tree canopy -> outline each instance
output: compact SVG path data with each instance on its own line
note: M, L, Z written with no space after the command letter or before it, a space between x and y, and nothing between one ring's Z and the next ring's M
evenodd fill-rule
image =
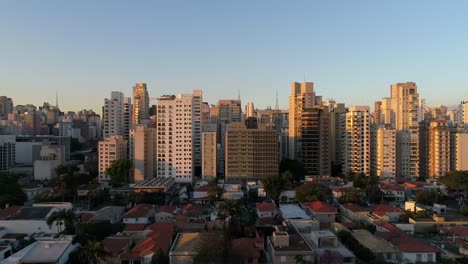
M305 179L306 171L305 167L304 166L300 161L291 159L283 159L280 164L279 167L279 173L280 175L286 172L287 172L291 173L292 177L292 178L296 183L301 182Z
M129 180L128 178L129 172L132 166L132 162L129 160L114 160L111 164L105 171L105 172L109 177L110 179L109 184L114 187L116 187L121 186L124 182L128 182Z
M321 184L315 183L305 183L295 188L297 189L296 190L296 200L300 202L307 202L318 201L327 202L331 201L332 193L331 189Z
M447 200L446 199L443 195L439 194L435 191L428 190L424 190L424 191L417 192L415 196L415 200L418 204L419 203L426 205L431 206L435 203L443 203Z
M366 205L366 200L362 192L359 190L358 190L355 189L348 193L347 193L339 198L339 202L342 204L349 203L354 203L362 206Z
M465 199L466 199L467 195L468 185L468 171L454 171L443 176L438 179L438 184L442 184L451 189L456 190L463 191Z
M277 205L278 205L280 196L282 191L285 189L285 185L287 181L283 175L273 175L275 176L271 176L264 178L263 183L265 191L270 198L274 200Z
M16 175L8 173L0 173L0 207L3 208L6 204L13 205L23 205L25 200L26 200L26 196L19 184L17 183L18 179Z

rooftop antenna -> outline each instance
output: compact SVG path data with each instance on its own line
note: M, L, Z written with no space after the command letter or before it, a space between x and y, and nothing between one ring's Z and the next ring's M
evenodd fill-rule
M241 98L240 95L240 89L238 89L238 101L242 100L239 98Z
M56 104L55 105L58 110L58 93L56 90Z
M278 94L278 91L276 91L276 99L275 110L279 110Z

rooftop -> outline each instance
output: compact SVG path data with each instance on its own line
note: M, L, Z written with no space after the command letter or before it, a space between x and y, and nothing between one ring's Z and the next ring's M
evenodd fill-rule
M303 203L303 206L310 208L314 213L334 213L336 212L336 208L330 204L319 201L315 201L313 202L307 202Z
M368 212L368 210L356 204L352 203L347 203L343 205L343 207L351 211L356 213L357 212Z
M256 209L260 212L272 212L277 210L276 205L273 203L268 202L265 202L261 203L257 203L256 205Z
M375 213L379 212L388 213L386 212L393 213L401 213L405 212L401 209L391 205L383 204L379 204L372 206L370 209Z
M312 219L312 217L306 214L306 213L303 209L298 206L294 204L284 204L280 205L280 210L282 215L284 219Z
M168 213L173 214L177 208L176 206L166 205L162 205L161 207L160 205L157 212L160 213L160 212L164 212Z
M363 229L359 229L357 230L353 230L352 233L354 237L359 243L368 248L373 252L376 253L380 253L395 252L399 251L396 248L386 241L382 239L380 239L371 233L367 230Z
M42 219L46 219L51 212L51 211L55 209L54 207L27 207L25 206L20 209L16 214L10 217L9 218L9 219L20 220L27 220Z
M110 236L103 240L102 243L103 249L107 252L111 253L115 255L118 255L124 251L127 246L131 243L131 239L129 237L118 235L114 235L116 236Z
M54 241L38 241L32 244L20 251L11 256L1 264L32 263L58 263L59 260L69 247L73 245L71 240L56 240Z
M136 232L145 230L145 226L147 225L144 224L126 224L124 230L124 231L129 232Z
M191 256L196 255L198 251L199 245L202 239L210 239L222 237L224 235L221 233L179 233L176 238L172 246L170 255L178 255Z
M380 184L380 188L381 190L398 191L404 191L404 188L401 186L393 184L386 183L382 183Z
M0 220L4 220L9 218L10 217L15 215L19 212L22 207L23 206L13 206L0 210Z
M154 209L153 205L149 204L138 204L129 210L123 217L126 218L132 218L147 217L151 210L155 210Z

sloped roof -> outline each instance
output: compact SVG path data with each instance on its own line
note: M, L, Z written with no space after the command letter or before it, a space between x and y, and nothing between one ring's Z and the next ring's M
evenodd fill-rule
M126 214L125 212L124 218L130 218L147 217L151 210L153 210L153 205L149 204L139 204L131 208Z
M325 203L321 201L315 201L313 202L304 202L303 204L304 206L309 208L315 213L334 213L336 212L336 208L333 206L327 203Z
M273 212L277 210L276 205L274 203L264 202L262 203L257 203L256 205L256 209L260 212Z
M22 206L13 206L0 210L0 220L4 220L17 214L22 208Z
M109 253L111 253L114 255L118 255L131 243L131 239L129 237L118 235L114 235L106 238L102 241L102 245L104 250Z
M356 204L352 203L347 203L343 205L343 207L353 212L368 212L368 210Z

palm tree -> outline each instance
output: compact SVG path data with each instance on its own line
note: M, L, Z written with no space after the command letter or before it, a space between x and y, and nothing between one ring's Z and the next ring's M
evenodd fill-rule
M47 220L48 225L50 229L54 223L57 225L59 233L62 233L62 225L65 225L65 229L63 231L68 234L73 234L74 230L74 223L77 219L75 214L74 214L72 210L68 210L64 209L63 210L57 211L51 214Z
M225 220L229 218L229 226L231 230L231 231L238 230L238 226L242 223L241 222L243 215L244 210L239 201L228 200L224 200L224 202L220 205L219 209L221 218L225 221Z
M93 264L97 264L101 262L99 261L107 255L103 249L101 242L97 241L89 241L85 246L80 249L79 256L80 260L84 263Z

